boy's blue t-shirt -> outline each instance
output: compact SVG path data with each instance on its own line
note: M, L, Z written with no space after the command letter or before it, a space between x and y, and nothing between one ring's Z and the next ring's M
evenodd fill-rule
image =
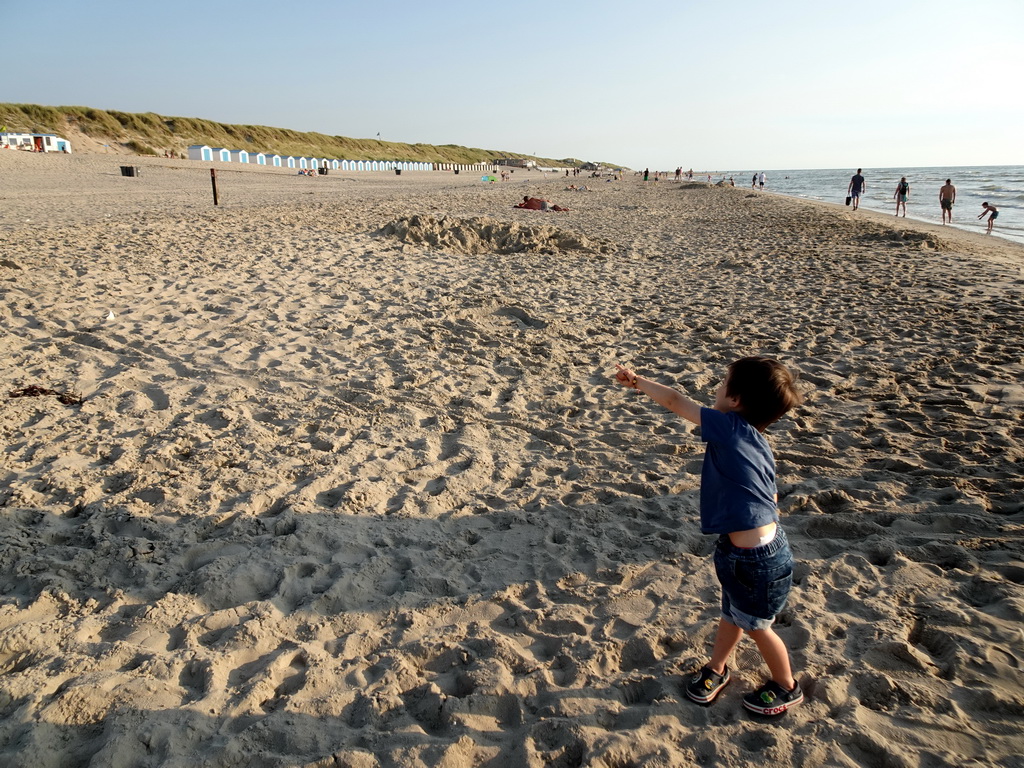
M779 520L775 498L777 489L775 461L770 447L762 434L735 412L725 413L709 408L701 408L701 437L707 446L702 471L700 501L701 529L704 534L726 534L766 525Z

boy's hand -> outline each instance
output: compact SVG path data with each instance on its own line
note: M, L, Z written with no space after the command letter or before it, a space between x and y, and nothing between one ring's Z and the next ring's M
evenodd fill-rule
M619 383L636 389L638 379L637 375L631 370L616 363L616 370L615 378Z

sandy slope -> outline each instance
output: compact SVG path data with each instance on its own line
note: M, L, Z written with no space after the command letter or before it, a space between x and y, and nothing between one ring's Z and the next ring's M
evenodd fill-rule
M208 170L187 162L144 160L140 179L121 178L113 158L0 155L0 352L0 755L4 764L42 766L641 766L779 764L811 766L1020 766L1024 704L1024 557L1022 248L1004 241L734 189L623 180L580 194L549 178L481 186L479 178L425 173L308 179L248 169L221 172L222 207L211 206ZM769 432L779 462L780 504L799 561L797 589L779 624L809 698L779 722L761 723L742 715L738 700L765 674L751 643L741 646L733 684L710 709L690 704L681 687L705 658L718 615L716 583L696 514L702 444L693 429L608 380L617 359L708 402L727 362L749 352L777 355L802 373L808 402ZM563 215L511 209L524 193L539 193L575 210ZM7 394L32 384L83 395L82 406ZM376 233L386 225L420 215L411 240Z

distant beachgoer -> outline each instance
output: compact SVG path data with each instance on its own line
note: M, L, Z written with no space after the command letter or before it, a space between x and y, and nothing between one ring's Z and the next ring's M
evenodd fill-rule
M852 199L853 210L856 211L859 206L859 201L862 193L866 191L866 182L861 169L857 169L857 173L852 177L848 189L848 194Z
M756 188L757 183L758 179L758 175L756 172L753 176L752 181L752 189Z
M648 182L649 178L649 169L645 169L643 173L643 180L645 183Z
M569 209L552 204L549 200L525 196L524 195L523 202L514 206L522 209L546 211L555 211L559 212L568 211Z
M942 223L946 225L948 216L949 223L952 223L952 210L956 197L956 188L948 178L945 185L939 189L939 199L942 212Z
M730 185L734 187L735 187L734 177L730 176Z
M677 182L681 182L682 171L681 167L677 167L676 171L675 172L675 179Z
M767 180L765 172L761 172L758 177L759 181L759 187L762 191L764 187Z
M904 175L898 184L894 196L896 200L896 211L895 216L899 216L900 207L902 206L903 212L903 216L906 217L906 203L909 196L910 186Z
M988 214L989 218L987 224L987 235L992 233L994 222L999 214L998 208L988 202L983 202L983 212L978 217L979 220Z

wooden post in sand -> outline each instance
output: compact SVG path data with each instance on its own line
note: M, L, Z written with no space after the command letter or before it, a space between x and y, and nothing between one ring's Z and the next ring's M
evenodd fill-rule
M211 179L213 194L214 205L218 205L218 192L216 174L216 169L211 169Z

